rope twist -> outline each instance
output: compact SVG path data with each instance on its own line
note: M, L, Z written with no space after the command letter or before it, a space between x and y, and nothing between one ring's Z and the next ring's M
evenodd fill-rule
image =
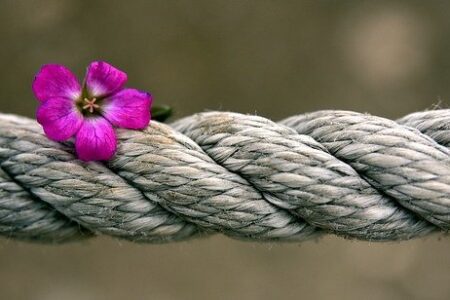
M277 123L262 117L228 112L208 112L196 114L177 121L170 126L153 121L144 131L118 130L118 150L115 157L106 163L83 162L75 158L72 142L58 143L46 139L40 126L33 120L19 116L0 114L0 234L7 237L40 242L65 242L103 234L138 242L160 243L207 235L218 232L237 239L265 241L301 241L329 233L349 238L374 241L403 240L422 236L435 232L447 232L450 228L450 110L439 110L414 113L396 121L360 113L329 110L293 116Z

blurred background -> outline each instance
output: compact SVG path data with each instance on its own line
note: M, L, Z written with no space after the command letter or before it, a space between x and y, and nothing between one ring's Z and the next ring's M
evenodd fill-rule
M0 6L0 111L33 117L37 103L31 92L31 82L40 65L53 62L66 65L82 77L89 61L103 59L128 72L130 86L151 91L156 103L174 106L176 118L206 110L227 110L261 115L276 120L298 113L324 109L341 109L358 111L395 119L409 113L438 106L448 107L450 92L450 1L216 1L209 0L173 1L136 1L2 0ZM139 245L103 237L60 246L36 245L4 239L0 240L0 299L267 299L450 299L450 237L432 237L400 243L375 243L348 241L331 236L315 241L298 244L260 244L237 241L221 236L166 245Z

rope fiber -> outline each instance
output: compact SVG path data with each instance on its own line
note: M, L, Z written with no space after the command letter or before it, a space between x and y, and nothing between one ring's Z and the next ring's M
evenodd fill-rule
M360 113L344 111L321 111L293 116L277 123L262 117L228 112L203 112L179 120L169 126L154 121L143 131L117 129L118 149L114 159L104 163L79 161L74 153L72 142L58 143L49 140L34 120L13 115L0 114L0 236L31 241L57 243L82 239L101 234L138 242L162 243L219 233L238 239L261 241L301 241L327 234L334 234L348 238L373 241L391 241L411 239L434 233L446 233L450 228L450 109L414 113L396 121Z

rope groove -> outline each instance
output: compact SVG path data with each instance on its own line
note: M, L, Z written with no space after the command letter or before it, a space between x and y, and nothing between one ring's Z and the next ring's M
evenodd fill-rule
M39 125L33 120L17 116L0 114L0 234L7 237L42 242L64 242L104 234L139 242L159 243L209 235L218 232L237 239L265 241L301 241L329 233L349 238L382 241L402 240L450 230L450 110L437 110L411 114L396 122L371 115L342 111L322 111L294 116L277 123L261 117L227 112L209 112L196 114L177 121L170 126L153 121L145 131L117 130L118 150L115 158L106 163L86 163L76 159L71 142L55 143L45 138Z

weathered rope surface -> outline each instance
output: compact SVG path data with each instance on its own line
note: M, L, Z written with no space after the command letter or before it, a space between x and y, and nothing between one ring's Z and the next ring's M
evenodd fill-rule
M396 122L370 115L344 111L322 111L294 116L277 123L261 117L227 112L210 112L200 113L177 121L170 126L153 121L145 131L118 130L118 152L114 159L105 164L77 160L70 142L62 144L50 141L43 134L40 126L33 120L17 116L0 114L0 234L7 237L44 242L62 242L103 234L140 242L167 242L219 232L234 238L263 241L299 241L329 233L351 238L382 241L403 240L426 235L433 232L448 232L450 226L450 110L437 110L411 114Z

